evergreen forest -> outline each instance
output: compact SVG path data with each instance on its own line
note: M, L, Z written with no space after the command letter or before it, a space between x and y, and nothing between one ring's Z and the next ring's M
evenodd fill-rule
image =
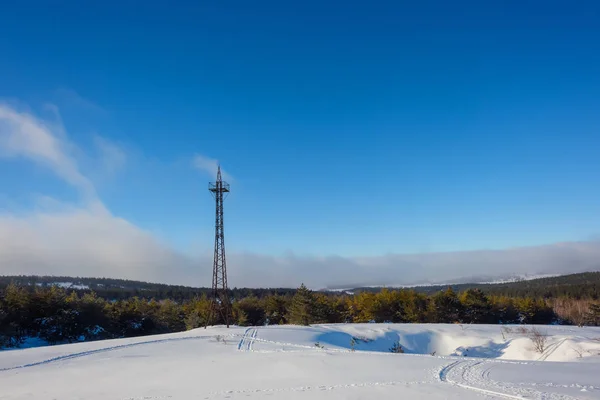
M231 323L243 326L276 324L359 323L375 322L384 323L529 324L545 324L600 325L600 300L599 293L600 273L586 273L541 280L494 285L452 288L448 286L436 290L398 289L358 290L354 292L334 292L312 291L302 285L297 289L232 289L230 293L232 300ZM0 282L0 348L20 347L30 340L41 340L48 344L69 343L79 341L127 337L176 332L205 326L209 308L208 291L203 289L128 281L89 278L49 277L1 277ZM52 284L52 282L78 282L69 286Z

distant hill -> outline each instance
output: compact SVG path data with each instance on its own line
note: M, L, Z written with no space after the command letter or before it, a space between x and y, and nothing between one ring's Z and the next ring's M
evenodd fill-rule
M12 282L33 288L37 286L45 287L54 285L79 292L95 291L100 297L110 300L116 300L134 297L162 299L172 299L176 301L188 300L200 295L210 293L210 289L186 286L144 282L139 281L105 278L65 277L48 276L0 276L0 290ZM577 299L582 298L600 299L600 272L586 272L574 274L510 282L494 283L466 283L410 287L404 288L427 294L432 294L450 287L457 291L462 291L472 288L477 288L489 294L504 295L515 297L531 296L548 298L566 296ZM295 288L232 288L231 293L232 297L239 299L250 296L262 297L268 294L276 294L285 295L295 293ZM376 292L381 291L383 287L357 287L359 288L335 291L343 293Z
M523 297L521 296L531 296L548 298L553 297L566 296L574 298L587 298L600 299L600 272L586 272L574 274L517 281L512 282L490 283L469 283L421 286L407 288L423 293L430 294L452 287L456 291L463 291L472 288L477 288L487 293L492 294ZM383 287L360 287L346 290L346 292L356 293L361 292L379 292Z
M64 276L0 276L0 290L12 283L33 288L37 286L43 287L56 286L79 292L86 292L93 291L101 297L110 300L116 300L134 297L161 299L171 299L177 301L188 300L201 295L210 293L211 288L203 288L128 280L107 278L70 277ZM252 295L260 297L270 293L283 294L293 293L296 289L286 288L269 288L263 289L235 288L231 290L232 298L244 298Z

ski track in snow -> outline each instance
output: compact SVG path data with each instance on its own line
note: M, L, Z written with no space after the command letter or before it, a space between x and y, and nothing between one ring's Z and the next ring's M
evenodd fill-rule
M245 341L248 335L248 334L252 328L247 328L241 338L239 343L238 344L237 349L240 350L244 347Z
M238 344L238 350L248 351L252 351L253 342L257 340L257 336L258 330L259 329L251 327L247 329L246 329L239 343Z
M398 386L402 385L405 386L432 383L428 381L391 381L389 382L367 382L329 385L309 386L302 386L287 388L260 388L254 389L228 390L210 393L203 399L208 399L212 397L220 397L222 396L229 397L233 395L243 395L247 397L253 394L269 394L287 392L298 392L313 391L317 390L322 391L327 391L339 389L346 389L366 387Z
M132 347L142 345L155 344L188 340L198 340L207 339L210 337L196 336L189 336L191 337L174 338L160 339L126 344L114 346L92 350L69 354L55 357L41 361L20 365L12 367L0 368L0 372L8 371L44 365L56 362L78 358L100 353L118 350Z
M145 396L131 397L127 397L120 400L156 400L169 399L174 397L172 396L168 395L170 396Z
M565 342L568 338L564 338L564 339L558 341L548 346L538 360L539 361L544 361Z
M256 339L258 333L258 329L256 327L253 332L251 342L250 342L248 350L252 350L252 345L253 347L254 342Z
M439 372L439 380L466 389L497 397L512 399L529 399L552 400L577 400L577 398L571 396L553 393L539 391L527 388L520 388L492 380L490 377L490 372L494 367L495 362L488 360L484 361L478 360L459 360L443 367Z

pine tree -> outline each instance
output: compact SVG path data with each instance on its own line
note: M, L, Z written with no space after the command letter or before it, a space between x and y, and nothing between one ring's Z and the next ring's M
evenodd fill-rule
M202 320L200 316L199 316L197 312L194 311L187 315L187 316L184 320L185 325L187 330L195 329L200 327L202 324Z
M289 302L289 297L286 297L276 294L267 296L264 300L265 318L269 320L269 324L276 324L274 325L282 324L287 322L286 317L287 309Z
M479 289L469 289L461 294L460 299L463 308L464 322L469 323L487 323L491 322L491 308L488 297Z
M404 350L401 345L399 341L396 341L389 350L393 353L404 353Z
M186 303L183 307L183 311L185 316L184 321L187 330L195 329L204 325L209 312L210 303L206 295L202 295L202 296L194 299Z
M403 322L417 323L426 322L428 299L426 295L421 293L418 293L413 290L404 290L403 293L406 299L405 302L404 311Z
M287 318L288 322L292 324L305 325L311 324L314 320L315 297L312 291L311 291L302 283L300 287L297 290L292 300L288 309Z
M10 331L9 333L9 325L5 322L8 318L8 313L3 310L3 306L0 300L0 348L7 347L11 346L11 338L12 336Z
M590 304L589 310L586 316L586 323L587 325L596 326L600 326L600 303Z
M237 324L241 326L247 325L254 326L259 326L264 324L265 320L265 311L263 306L263 302L254 296L250 296L237 301L233 305L234 318L238 321Z
M463 310L462 305L455 292L454 292L450 286L448 289L442 292L439 292L433 296L431 304L431 322L444 323L451 323L462 322L462 316Z
M32 330L32 317L29 309L31 305L29 295L24 288L11 283L4 289L4 293L0 301L0 305L4 311L0 325L0 336L4 337L3 341L5 346L11 347L20 345L28 334L28 331Z
M109 327L109 320L106 314L107 303L104 299L100 298L93 292L82 295L80 300L78 309L80 318L80 322L84 331L83 334L86 340L104 339L108 337L106 329Z
M232 304L232 319L234 324L240 326L250 326L254 325L249 321L248 313L244 307L240 307L240 301L237 301Z
M404 315L404 303L400 300L400 291L393 291L385 288L376 294L374 300L371 305L371 312L374 322L402 322Z
M176 332L181 331L185 329L185 325L183 313L181 307L176 303L172 300L167 299L160 302L160 306L157 313L158 322L160 326L160 330L166 332Z
M375 293L362 292L357 295L353 296L351 300L351 305L349 308L350 315L353 321L359 323L373 321L375 317L374 312Z
M491 296L490 299L491 307L491 311L493 315L493 322L503 324L515 324L519 322L519 312L515 306L515 302L512 298L505 296Z
M343 296L344 297L337 297L332 299L332 303L330 304L332 308L331 319L329 322L336 323L350 322L350 314L349 303L347 297Z
M328 296L322 293L314 294L314 305L312 314L313 316L313 323L330 323L337 322L335 312L333 305Z

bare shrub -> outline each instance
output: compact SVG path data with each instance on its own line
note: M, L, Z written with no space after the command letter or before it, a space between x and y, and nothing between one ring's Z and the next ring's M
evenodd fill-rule
M546 350L548 337L547 335L533 326L529 332L529 337L533 344L534 348L537 352L542 353Z
M553 298L545 301L553 310L556 315L563 321L574 324L580 327L586 325L586 319L590 310L590 306L594 303L588 299Z
M509 336L513 332L512 328L506 326L501 328L501 333L504 341L506 341L508 335Z
M517 334L526 335L530 333L530 332L526 327L522 326L514 328L514 332Z
M578 357L579 358L583 358L583 349L579 348L573 348L572 346L572 350L577 353Z
M218 342L222 342L223 344L227 344L226 339L224 336L220 335L216 335L215 338L216 341Z

